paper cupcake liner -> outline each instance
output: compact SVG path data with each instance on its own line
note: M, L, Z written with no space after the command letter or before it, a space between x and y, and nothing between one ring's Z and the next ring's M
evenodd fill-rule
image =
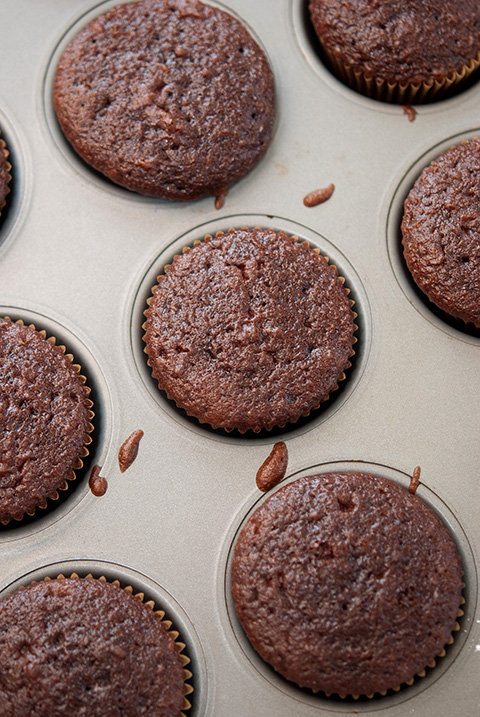
M467 335L480 338L480 326L478 326L472 321L466 321L459 317L455 316L439 306L435 301L431 299L424 289L417 283L407 264L402 251L402 257L404 264L404 268L407 277L411 283L418 301L435 316L449 326Z
M188 698L193 692L195 688L188 682L192 677L192 673L187 667L191 661L189 657L184 653L186 646L183 642L179 640L180 635L178 631L172 628L172 621L166 617L165 611L156 608L154 600L145 598L144 592L135 592L131 585L122 586L119 580L109 580L103 575L97 578L93 574L89 573L80 579L86 579L97 580L101 582L109 582L115 585L142 602L146 609L151 610L154 614L172 640L181 662L184 676L184 684L183 703L179 717L187 717L186 712L191 709L191 704ZM79 574L74 572L67 576L61 573L54 578L47 576L41 581L32 581L29 585L33 585L39 582L47 582L53 580L63 580L69 578L81 578ZM14 592L27 589L28 585L22 586L17 588Z
M5 197L10 193L10 187L8 186L10 183L12 178L10 174L12 167L8 159L10 155L5 142L0 135L0 153L3 154L4 158L6 161L5 169L6 167L6 184ZM0 202L0 216L2 211L6 204L6 197Z
M31 518L36 515L38 509L43 510L49 508L49 501L54 502L60 499L60 492L68 491L77 477L77 472L83 468L84 464L84 460L90 453L88 447L92 441L91 434L94 430L94 426L92 422L95 415L93 408L93 402L89 397L91 390L86 384L87 380L85 376L81 373L82 368L79 363L74 363L75 360L73 354L69 353L64 345L58 344L56 338L52 336L48 337L46 330L37 330L36 326L32 323L27 325L49 343L57 347L64 356L70 363L72 368L78 376L79 380L83 384L86 401L88 422L87 427L87 433L84 444L76 461L70 473L62 483L46 495L43 501L39 502L33 509L0 521L0 524L5 526L9 524L13 521L20 522L27 516ZM24 320L20 319L13 323L21 325L25 325ZM4 316L12 321L11 317Z
M446 94L461 89L462 84L480 67L480 52L458 71L454 71L449 74L441 81L437 80L417 84L409 83L393 83L370 76L356 69L327 47L320 38L325 57L333 73L349 87L373 99L386 102L406 105L426 103L442 99Z
M445 313L445 320L449 320L449 323L462 332L475 337L480 338L480 327L472 322L467 322L457 317L453 317L450 315Z
M333 393L339 389L341 383L347 379L347 373L353 364L349 360L338 380L336 386L331 389L329 394L308 410L298 416L296 420L276 424L270 428L266 427L241 429L235 428L227 428L220 424L215 424L203 421L183 407L178 405L174 397L164 388L158 388L166 394L167 398L184 411L189 417L194 418L201 424L208 425L215 430L221 429L229 433L236 431L242 434L249 432L257 433L285 428L286 424L294 426L297 421L308 417L330 399ZM316 247L312 247L307 240L300 240L297 235L287 235L298 242L307 244L312 251L323 257L334 270L339 281L342 285L346 295L350 296L351 290L345 285L345 278L339 274L336 266L330 263L330 259ZM180 255L176 254L171 262L163 266L163 271L156 279L157 283L151 289L152 294L146 302L149 307L153 299L154 290L163 277L165 273ZM225 232L220 230L215 233L215 238L231 231L252 229L257 230L265 230L265 227L256 226L252 227L244 226L237 228L231 227ZM194 247L213 238L212 234L206 234L202 240L196 239L191 246L182 247L182 254L187 253ZM354 333L358 330L358 324L354 323L352 348L348 359L352 359L356 353L353 347L358 340ZM359 315L352 309L356 301L349 299L354 321ZM150 358L146 364L152 369ZM144 333L146 330L146 322L142 326ZM269 227L268 231L279 231ZM146 346L143 352L148 355ZM146 317L148 309L143 312Z
M480 338L480 327L477 327L476 324L470 321L468 322L447 312L430 299L428 296L415 282L415 286L418 291L419 300L436 316L447 325L467 335ZM414 281L413 276L411 281Z

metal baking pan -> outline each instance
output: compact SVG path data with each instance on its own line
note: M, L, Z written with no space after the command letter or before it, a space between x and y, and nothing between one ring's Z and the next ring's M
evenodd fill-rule
M12 192L0 223L0 312L32 323L60 339L80 362L91 386L96 415L91 454L72 491L41 515L0 531L0 595L33 578L75 571L114 576L153 597L166 610L187 643L194 674L191 717L365 714L477 715L479 710L480 620L477 609L479 532L478 452L480 339L448 324L426 305L407 277L399 247L399 228L403 199L422 168L445 148L479 133L480 82L451 99L420 107L413 122L402 108L368 99L343 86L322 64L303 0L225 0L222 6L241 18L264 48L275 74L278 116L271 146L257 167L229 191L223 209L215 210L213 198L190 203L172 203L146 198L116 187L88 168L71 150L57 125L51 101L53 74L61 49L84 22L116 3L93 0L45 0L41 3L2 0L3 37L0 52L0 126L13 158ZM272 672L249 647L236 621L229 596L228 567L235 534L260 497L255 485L255 473L279 437L286 442L290 456L287 478L335 468L362 468L406 483L416 465L422 466L420 494L448 524L464 560L466 610L453 645L436 667L409 687L373 700L343 701L297 689ZM311 418L281 431L241 436L207 429L166 402L152 381L143 350L141 324L148 294L164 264L184 246L212 231L248 224L273 226L306 239L329 255L351 286L359 316L357 352L352 370L338 394ZM135 428L145 431L136 460L124 474L118 468L118 449ZM326 203L309 209L302 202L306 193L334 182L336 191ZM108 492L99 499L88 488L89 471L96 463L108 481Z

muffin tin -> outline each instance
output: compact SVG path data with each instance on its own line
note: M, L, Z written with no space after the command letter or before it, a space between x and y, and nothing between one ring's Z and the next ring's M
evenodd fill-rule
M368 99L343 86L322 64L304 0L267 1L229 0L220 6L239 16L264 48L277 81L277 121L271 146L257 167L229 191L223 209L216 211L213 198L191 203L170 203L139 196L115 186L87 167L71 150L58 127L51 103L51 85L59 53L79 26L116 2L47 0L23 13L15 0L4 0L0 87L0 127L12 157L12 190L0 219L0 312L47 330L72 352L89 380L96 417L91 453L72 490L36 517L0 529L0 595L31 580L73 571L116 578L151 596L165 610L186 643L193 674L192 717L238 715L304 716L341 713L449 715L455 710L468 717L477 714L480 643L477 566L480 537L477 516L480 504L477 474L478 455L480 338L444 321L417 292L406 271L398 244L403 199L423 167L448 146L479 134L480 82L448 100L419 107L413 122L402 108ZM407 484L414 467L420 464L422 484L417 492L444 518L457 543L465 568L465 616L446 657L411 686L375 699L340 700L298 689L271 671L250 648L237 622L229 596L228 567L236 533L261 496L255 485L255 473L278 439L285 440L290 454L286 481L313 472L341 469L367 470ZM173 255L205 234L242 225L272 226L300 236L329 255L351 287L358 318L356 355L346 381L326 405L294 426L254 435L216 432L187 417L160 394L147 366L142 341L143 310L156 277ZM118 448L136 428L144 431L137 458L124 474L118 469ZM336 191L326 203L309 209L302 204L306 193L334 182ZM99 499L90 492L87 480L94 464L108 480L107 494Z

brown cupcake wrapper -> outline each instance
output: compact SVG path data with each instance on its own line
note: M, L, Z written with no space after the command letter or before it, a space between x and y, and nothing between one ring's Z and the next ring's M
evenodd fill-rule
M184 679L184 690L182 710L179 714L179 717L186 717L185 712L191 709L191 704L187 697L193 693L194 689L188 682L192 677L192 673L187 667L191 661L189 657L183 652L186 647L185 643L180 641L178 631L172 629L172 621L165 617L165 611L155 608L155 604L154 600L150 599L145 600L145 594L142 592L135 593L133 587L129 585L123 587L118 579L114 580L109 580L103 575L97 578L93 574L89 573L81 579L86 579L97 580L101 582L110 582L141 601L144 606L152 611L173 641L174 645L179 656L182 664ZM20 590L24 590L30 585L53 580L63 580L69 578L81 578L78 573L73 572L68 577L61 573L54 578L47 576L41 581L33 581L27 585L20 585L14 592Z
M0 520L0 523L5 526L9 524L13 520L20 522L27 516L34 517L38 509L44 510L48 508L50 501L55 501L59 500L60 496L59 492L63 492L69 490L72 482L76 480L78 471L82 469L84 464L84 460L90 453L88 447L92 441L91 434L95 428L92 422L95 415L93 408L93 402L89 397L91 390L86 384L87 379L81 372L81 368L80 364L74 362L74 358L73 354L69 353L64 345L58 344L56 338L52 336L47 337L47 332L44 330L37 330L36 326L32 323L27 326L32 329L44 339L57 347L71 364L74 371L78 374L78 378L84 386L88 416L87 434L80 454L68 477L64 481L64 482L53 491L45 496L44 501L35 506L33 510L24 512L4 520ZM26 325L22 319L13 322L20 325ZM4 316L12 321L11 317Z
M409 679L397 686L384 690L367 694L343 694L323 692L326 697L338 696L342 699L350 699L357 700L361 698L373 699L377 697L384 697L391 691L398 692L404 687L412 686L419 678L422 679L427 676L427 669L431 670L435 668L439 659L445 657L447 648L455 642L454 634L460 630L460 624L456 621L451 634L449 638L438 654L421 670L415 674ZM464 612L460 606L456 618L461 618ZM460 605L466 604L463 596ZM316 694L320 694L322 691L311 690Z
M480 338L480 326L476 326L476 324L470 321L466 321L447 312L438 306L418 287L422 293L425 305L440 319L445 322L446 325L450 326L466 335Z
M467 322L457 317L453 317L450 315L445 313L445 317L459 330L470 335L475 337L480 338L480 326L478 326L472 322Z
M416 282L405 260L405 267L408 274L418 291L419 301L437 317L447 325L467 335L480 338L480 326L478 326L472 321L467 321L446 311L436 304Z
M441 99L448 92L455 89L460 89L462 84L480 67L480 52L458 71L451 72L442 80L436 80L416 84L410 83L389 82L369 75L355 68L344 60L336 53L328 48L320 37L321 45L327 61L335 75L351 88L373 99L391 103L408 105L425 103Z
M7 160L10 154L6 146L6 143L0 135L0 151L3 155L6 161L6 171L7 169L6 180L7 184L6 191L6 197L10 192L10 187L8 186L10 183L12 178L10 173L12 168L11 163ZM6 204L6 200L5 198L1 204L0 202L0 216L2 211Z
M293 425L302 418L306 418L319 409L323 403L329 400L332 394L339 389L339 384L343 382L347 377L346 373L352 366L351 361L349 360L344 370L340 376L337 384L330 392L330 393L308 411L302 414L294 421L286 421L282 424L276 424L270 428L266 427L261 427L257 429L246 428L248 429L228 428L220 424L216 425L212 424L207 421L202 421L196 416L188 412L188 410L179 406L169 392L162 388L160 390L164 391L168 399L184 410L188 416L196 419L199 423L211 426L214 430L221 429L229 433L235 430L242 434L249 432L258 433L263 430L270 431L276 429L282 429L288 424ZM339 275L337 267L330 263L330 258L321 253L320 249L316 247L311 247L309 240L302 240L296 235L288 235L299 243L306 243L311 249L314 252L325 259L330 266L335 270L338 280L343 286L344 291L348 297L351 292L350 289L344 286L345 282L345 278ZM153 294L156 287L170 267L180 255L176 254L173 258L171 262L163 267L163 272L157 276L157 283L151 289L152 294L147 300L148 308L153 298ZM212 234L206 234L202 240L196 239L191 246L182 247L182 254L189 252L192 248L200 244L213 238ZM349 359L352 359L355 354L354 345L358 340L354 334ZM226 232L220 230L215 233L215 238L231 231L235 231L236 227L229 227ZM243 226L236 229L247 230L252 228L258 230L266 229L257 225L253 227ZM355 301L350 298L350 304L352 308L353 317L354 321L358 315L353 309ZM354 324L353 334L359 329L356 323ZM142 330L146 331L146 321L142 326ZM152 368L149 358L146 365ZM268 231L280 231L269 227ZM146 346L143 352L148 355ZM148 309L143 312L146 317Z

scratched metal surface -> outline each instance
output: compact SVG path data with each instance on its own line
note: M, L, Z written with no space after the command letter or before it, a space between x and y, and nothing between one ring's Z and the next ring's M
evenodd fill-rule
M478 516L479 339L446 324L422 302L406 276L397 246L402 200L421 168L446 147L479 133L480 84L451 99L421 108L412 123L401 108L374 102L345 88L322 67L309 31L303 0L225 0L224 6L237 14L260 40L271 63L277 84L278 116L272 144L260 164L228 193L224 207L217 212L212 198L184 205L144 198L113 186L83 165L67 146L56 124L51 103L51 81L61 48L84 21L115 3L92 0L3 0L0 54L0 126L13 156L13 188L0 228L0 312L34 323L65 343L81 363L94 393L96 425L91 455L71 494L33 521L0 531L0 594L32 578L76 570L116 577L145 591L167 610L187 643L195 676L192 715L303 716L387 712L391 715L478 715L479 626L477 606ZM272 673L250 649L236 623L228 595L228 564L236 530L259 498L255 485L255 472L280 436L289 448L288 478L322 469L362 467L407 484L414 466L421 465L423 484L418 491L446 520L462 553L466 574L466 613L454 644L437 667L409 688L374 700L343 702L299 690ZM164 402L151 379L142 350L141 326L146 297L164 263L185 245L209 232L247 224L273 225L310 240L335 261L352 289L359 315L358 350L351 375L335 398L315 417L289 429L255 437L227 435L201 427ZM136 462L122 475L118 467L118 448L131 432L139 427L145 432ZM97 499L88 490L88 470L97 463L109 482L106 496ZM334 182L336 189L329 202L307 209L302 200L307 192Z

